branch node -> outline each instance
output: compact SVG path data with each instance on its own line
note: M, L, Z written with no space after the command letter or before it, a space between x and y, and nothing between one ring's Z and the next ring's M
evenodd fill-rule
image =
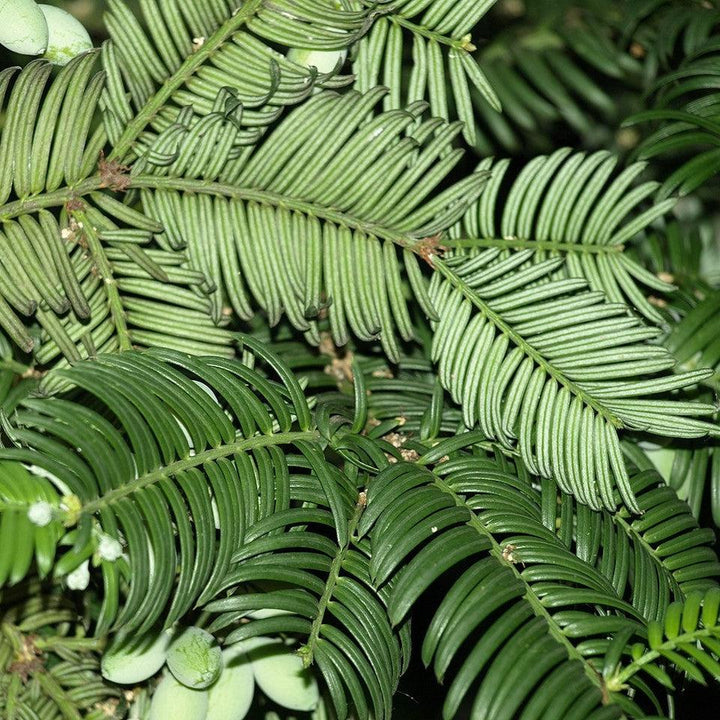
M129 172L130 168L116 160L105 160L104 151L101 150L98 162L98 170L101 180L100 187L109 189L120 192L127 190L130 184Z

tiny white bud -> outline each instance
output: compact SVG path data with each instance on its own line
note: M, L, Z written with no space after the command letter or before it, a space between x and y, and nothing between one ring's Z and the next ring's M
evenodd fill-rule
M102 535L99 543L98 550L100 557L104 560L113 562L122 556L122 546L119 541L108 535Z
M65 577L68 589L73 590L84 590L88 587L90 578L89 569L89 561L85 560L83 563Z
M30 522L39 527L45 527L52 521L52 506L48 503L44 501L38 501L30 506L27 514Z

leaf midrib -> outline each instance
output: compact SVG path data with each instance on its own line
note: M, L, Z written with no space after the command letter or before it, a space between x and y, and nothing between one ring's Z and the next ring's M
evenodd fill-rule
M469 508L471 518L468 524L480 534L488 539L491 544L490 554L504 567L508 568L522 584L526 589L523 599L529 603L535 615L545 619L549 631L553 638L567 650L569 659L581 661L586 676L591 680L594 685L602 690L603 686L599 675L592 667L564 633L542 602L535 594L531 586L517 569L514 564L503 557L503 548L497 541L494 536L483 524L473 509L467 505L464 499L456 494L454 490L442 479L435 474L435 484L441 491L450 495L458 506Z
M148 175L128 176L128 189L172 190L192 194L205 194L225 197L231 199L251 201L299 212L383 239L414 251L422 249L423 239L408 233L399 232L391 228L315 202L298 199L291 196L264 190L195 179L170 178ZM98 174L72 186L67 186L51 192L36 195L31 198L10 202L0 207L0 222L7 222L22 215L48 208L61 206L70 201L106 187Z
M529 357L551 377L615 427L620 428L624 427L623 421L608 408L590 395L579 385L567 377L563 372L559 370L521 336L469 286L446 264L439 257L433 257L433 266L445 279L465 296L497 329L508 337L525 355Z
M348 540L344 545L339 547L331 566L322 596L318 602L317 614L313 620L311 631L306 643L299 649L298 653L302 659L305 668L310 667L314 661L315 649L320 638L322 627L329 604L332 600L335 589L340 577L345 560L350 550L354 535L365 507L364 503L361 498L357 503L352 517L348 525Z
M110 506L121 499L163 479L171 477L181 472L227 457L236 453L246 452L257 448L291 444L299 441L322 442L323 439L318 431L299 431L257 436L235 442L222 445L173 462L138 477L132 481L120 487L114 488L98 498L83 505L81 513L94 513Z

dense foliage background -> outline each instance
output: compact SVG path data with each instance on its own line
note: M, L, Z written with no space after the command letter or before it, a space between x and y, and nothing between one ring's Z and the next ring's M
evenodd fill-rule
M305 76L283 65L265 96L257 47L235 49L221 69L156 108L152 130L130 136L135 114L163 84L136 37L124 36L125 9L137 14L148 2L55 1L83 22L98 47L113 33L118 70L101 99L87 69L74 103L91 108L63 129L95 152L48 170L47 194L93 181L97 151L106 147L89 209L64 196L56 216L32 205L37 168L8 180L3 219L40 245L35 226L73 234L95 226L86 242L102 244L120 290L103 295L103 266L79 268L77 285L33 267L27 273L41 299L0 337L4 476L0 480L0 579L5 645L0 638L0 714L9 718L140 717L147 709L154 679L130 690L103 679L98 666L107 637L121 626L144 633L166 615L244 640L240 608L220 602L232 551L221 543L204 592L190 581L196 527L221 528L258 524L256 553L285 551L271 516L295 503L324 510L294 521L309 538L290 560L299 577L325 573L325 545L336 542L356 577L394 579L409 599L348 597L348 607L380 613L401 654L374 659L398 686L392 701L394 717L439 719L460 660L446 647L446 684L437 684L439 661L426 634L476 561L470 554L415 588L398 570L424 556L440 564L448 553L419 538L395 561L387 547L369 561L371 531L388 533L389 548L401 545L402 516L382 507L382 490L369 491L366 514L352 514L364 473L389 478L394 465L410 464L406 515L432 505L458 538L467 518L437 488L464 499L492 541L491 557L503 561L583 652L606 662L602 691L623 693L608 680L629 663L632 642L649 642L645 622L681 623L664 618L668 602L712 588L720 571L714 530L720 525L720 454L716 424L720 381L720 94L720 9L710 0L497 0L467 36L448 44L403 16L389 31L364 26L343 65L319 77L325 93L305 92ZM235 473L223 459L209 471L213 509L187 490L196 469L180 466L177 477L197 518L183 527L177 491L163 486L172 524L150 499L138 509L109 510L127 471L184 462L177 418L194 454L239 441L266 483L259 516L241 518L222 473ZM658 700L617 706L629 717L642 710L683 720L711 716L719 704L720 640L711 632L665 654L677 692L665 698L665 666L638 677ZM519 442L496 418L514 398L507 388L513 341L554 378L566 372L556 405ZM62 471L92 488L82 508L62 506L63 520L35 538L24 563L5 550L25 525L12 519L13 487L32 487L52 505L54 494L42 484ZM146 519L165 576L139 555L124 559L156 585L128 584L99 551L102 539L131 534ZM457 702L454 717L516 717L503 679L523 680L507 662L502 678L482 687L488 704L478 711L472 692ZM553 341L532 324L566 312L577 339L593 338L598 367L573 364L573 344L553 355ZM225 147L221 134L202 159L193 155L195 119L186 104L214 122L239 129L227 167L212 164ZM422 172L399 174L384 196L367 199L405 161L386 137L410 137L423 149L441 135ZM296 241L311 236L319 249L323 232L343 250L327 250L322 279L307 291L299 268L312 265ZM3 245L0 249L0 301L22 308L24 290ZM278 242L258 242L240 263L225 241L230 223ZM574 446L566 418L594 453L613 457L608 470L578 450L559 458L540 447ZM544 656L558 649L531 629L511 648L518 663L535 648ZM516 294L562 282L563 306L535 313L538 296ZM257 692L249 718L301 719ZM363 155L363 120L384 112L375 156ZM430 112L397 110L411 101L425 62ZM12 704L28 677L37 678L37 716ZM612 412L623 418L622 445L593 439ZM305 625L261 617L265 634L306 635ZM274 593L281 583L243 567L235 579ZM281 24L253 30L276 51L302 43L273 41L273 31L290 34ZM462 474L474 461L498 488L477 488ZM80 359L131 347L158 348L148 361L130 351L95 362ZM93 575L81 591L68 586L68 578L89 558ZM525 387L541 406L555 391L541 380ZM637 384L669 382L661 399L647 399ZM233 81L257 85L255 102L238 100ZM237 377L222 362L236 355L255 368ZM71 456L86 441L92 480ZM582 635L587 607L608 624ZM288 435L282 449L252 443L273 433ZM300 201L268 211L262 202L285 195ZM206 202L192 182L214 184L219 194ZM617 717L613 703L576 717ZM497 375L476 362L475 346L492 358ZM204 384L216 406L173 371ZM311 432L329 439L321 453L305 441ZM562 550L544 545L547 527L565 544ZM361 624L373 652L386 641ZM280 499L280 473L290 476L291 497ZM344 224L351 213L371 219L350 231ZM468 86L469 65L475 61L485 75ZM490 573L486 596L508 587ZM373 704L386 690L382 676L369 691ZM414 607L412 628L402 622L401 603ZM569 386L587 405L577 409L563 393ZM29 60L4 51L1 68ZM327 682L336 661L317 656ZM475 427L469 441L453 447L451 438ZM80 285L93 311L81 319ZM107 188L132 211L103 200ZM551 583L568 585L552 606ZM216 356L214 362L183 360L185 354ZM124 383L140 399L120 402ZM350 429L347 441L330 441L337 429ZM251 187L256 195L233 196L233 187ZM616 398L605 385L625 377ZM52 438L50 418L68 425ZM141 249L151 236L163 238L146 254ZM389 96L372 95L378 84L392 87ZM17 119L4 112L4 136ZM474 297L473 313L456 296ZM597 189L577 199L583 182ZM234 332L248 333L240 352ZM473 60L446 60L445 50ZM348 100L324 100L333 89ZM330 210L317 220L314 204ZM661 546L671 535L679 548Z

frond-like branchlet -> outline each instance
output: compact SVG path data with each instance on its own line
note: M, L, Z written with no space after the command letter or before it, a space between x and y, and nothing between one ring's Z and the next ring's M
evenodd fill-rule
M619 160L606 151L586 155L564 148L548 156L540 156L529 162L517 176L505 197L503 181L509 167L509 161L483 161L477 169L492 172L492 178L481 197L451 231L451 239L445 243L452 247L533 250L532 261L539 262L553 258L565 258L566 262L553 273L554 278L586 278L590 289L602 292L610 302L629 305L654 323L665 323L664 318L647 300L641 286L663 293L673 291L673 286L649 272L626 252L626 245L673 207L675 201L670 199L643 209L642 204L658 187L659 183L651 181L634 186L634 180L645 170L645 163L632 164L611 180Z
M720 679L720 615L720 589L716 587L704 593L692 593L682 602L678 601L669 606L661 619L650 623L641 641L625 648L632 636L626 633L617 633L607 647L603 669L603 677L611 690L619 690L633 685L640 693L648 694L648 681L655 681L669 690L674 690L675 686L672 677L663 666L668 663L694 681L705 684L705 678Z
M461 121L464 138L473 147L477 142L472 98L477 96L497 112L501 109L496 90L488 81L473 53L475 49L470 32L497 0L461 0L451 3L434 0L382 0L380 7L386 6L386 12L374 22L372 29L358 42L353 67L356 89L365 92L379 85L388 87L390 91L384 100L384 110L397 110L414 103L428 101L433 115L449 121L456 118ZM403 71L403 56L412 52L412 71L406 76Z
M717 417L718 267L711 191L677 204L668 195L696 190L718 172L717 11L702 0L629 3L624 16L612 3L501 3L490 0L109 0L104 48L76 58L57 72L43 59L0 72L0 715L21 720L92 719L127 713L127 697L97 675L106 634L152 634L190 621L239 653L258 642L293 650L323 687L317 715L338 720L390 720L402 673L411 665L410 621L426 616L429 593L440 596L420 656L447 685L445 718L615 720L672 712L677 674L699 682L720 676L718 564L712 531L697 524L709 510L718 518L720 475ZM609 152L559 150L555 131L577 133L583 148L634 146L637 131L616 132L607 121L652 97L657 108L630 121L662 123L637 151L655 167L630 162L624 170ZM481 153L497 144L518 153L544 147L509 184L507 159L463 162L465 148ZM659 156L697 150L702 151L663 181ZM147 681L131 714L142 717L156 682ZM478 51L475 41L500 25L499 35ZM198 695L212 716L212 689Z
M159 139L160 148L151 148L130 183L141 188L145 210L167 228L163 241L174 247L186 244L191 266L210 277L215 288L211 298L218 309L228 300L239 317L249 319L255 303L265 311L272 326L283 314L315 344L320 341L316 321L326 310L335 343L346 344L351 333L363 340L380 340L386 353L394 360L399 357L398 337L409 341L414 335L403 287L405 276L426 313L434 315L418 259L434 248L434 237L457 220L483 187L487 173L475 173L442 191L438 188L461 158L462 150L450 148L461 127L433 119L418 122L425 107L424 103L382 113L365 123L368 111L375 107L387 91L379 88L362 95L353 91L340 97L329 93L317 95L291 114L260 146L229 161L219 172L214 149L223 130L207 133L201 140L180 123ZM157 160L162 153L168 153L169 165ZM229 121L225 121L228 134L237 132Z
M423 642L423 659L441 681L447 674L450 678L442 717L454 718L465 701L473 717L511 718L518 709L544 711L549 705L565 714L586 706L582 719L601 709L604 695L599 680L574 643L617 625L634 627L642 623L639 613L619 599L608 582L595 569L574 557L540 521L536 505L526 498L529 487L477 461L449 460L440 479L423 467L399 464L378 475L368 494L368 507L359 529L372 537L371 577L380 587L389 578L395 578L387 607L393 623L401 622L430 584L461 563L462 572L437 609ZM584 609L588 601L610 613L608 617ZM569 633L566 626L574 612L576 625L585 627ZM606 717L621 717L620 708L606 707ZM483 633L477 631L492 617L492 626ZM557 677L565 678L560 690Z
M526 265L534 251L504 252L496 248L436 260L437 273L429 291L440 320L435 323L432 356L438 362L440 379L463 409L467 427L480 426L487 437L518 449L531 472L556 479L561 487L592 507L613 507L612 490L617 486L627 507L637 509L618 442L617 429L628 428L674 437L700 437L718 432L712 424L695 419L696 414L712 414L715 406L653 397L697 383L713 371L705 370L669 375L676 361L665 348L646 342L658 333L627 314L625 305L607 303L602 293L586 291L583 278L553 279L551 274L564 262L560 257Z
M249 0L238 7L234 0L214 0L192 5L178 0L142 2L139 18L122 2L113 0L106 21L110 38L103 48L103 63L109 81L103 94L104 122L113 145L112 158L124 163L138 153L137 142L151 143L153 137L175 121L178 110L189 105L195 118L209 114L220 90L229 86L245 109L238 123L247 128L263 128L276 120L286 106L296 104L309 96L315 86L340 87L352 79L322 75L294 63L270 46L274 44L319 49L343 48L353 42L366 28L368 11L336 10L331 2L303 3L287 0L268 3L258 0Z
M236 361L219 358L200 360L167 349L142 354L130 352L105 356L55 373L85 393L81 397L99 404L96 409L64 399L25 399L15 414L12 435L16 446L0 450L3 459L22 462L37 470L23 490L3 491L3 563L11 568L2 575L16 581L27 571L34 546L38 564L46 573L53 563L55 576L63 577L91 557L101 568L106 588L97 629L102 632L112 626L146 630L162 617L169 625L183 615L200 597L211 598L227 571L232 553L242 543L245 530L267 514L290 505L290 488L281 493L272 478L290 478L285 454L280 450L304 439L311 444L319 441L319 433L310 427L310 415L300 386L280 365L281 386ZM320 492L332 493L328 503L342 538L341 496L337 476L325 474L316 479ZM72 547L53 562L63 525L75 528L66 538ZM99 546L105 537L123 549L123 555L105 556ZM130 585L121 608L120 585ZM176 586L176 562L181 570ZM15 464L16 472L28 472Z
M656 618L671 610L670 597L682 601L696 578L704 577L703 587L713 588L718 559L697 535L697 527L684 504L677 501L672 490L658 486L658 475L640 474L632 482L646 512L646 525L641 519L629 526L622 517L578 507L576 519L565 501L558 519L556 493L538 493L526 479L516 477L489 456L456 452L472 438L447 439L424 454L417 464L399 463L381 472L369 487L367 508L358 530L372 539L371 579L380 587L391 578L388 611L394 624L404 619L427 589L452 570L453 579L428 628L423 645L423 662L432 666L439 680L451 676L443 716L454 718L461 706L469 708L473 717L512 718L519 710L531 717L541 717L543 712L560 712L563 717L620 717L623 711L641 711L632 699L619 694L632 670L619 682L609 682L595 656L607 651L606 634L615 634L620 652L630 653L630 637L649 637ZM661 694L639 684L659 711ZM697 565L678 568L686 555ZM676 578L687 581L682 589Z
M33 353L34 361L42 367L76 361L92 354L152 345L223 355L230 354L231 336L222 329L228 318L211 316L205 276L187 266L184 252L157 247L152 236L164 230L159 223L116 199L112 191L126 189L126 169L101 157L107 138L95 115L105 75L94 72L97 56L91 52L73 60L48 84L51 65L33 60L15 79L5 104L7 116L0 142L3 172L0 187L0 325L22 350ZM7 91L15 70L3 72L2 87Z
M692 3L690 8L679 5L661 7L642 22L638 32L647 56L646 63L656 71L647 95L654 100L654 107L635 113L625 122L628 126L654 124L657 128L644 139L634 154L641 159L656 159L666 155L678 168L666 177L658 191L658 200L676 194L687 195L715 177L720 171L720 152L717 147L720 134L720 97L717 92L717 77L720 60L718 54L720 14L715 6ZM684 56L680 63L674 62L675 42L682 43Z

